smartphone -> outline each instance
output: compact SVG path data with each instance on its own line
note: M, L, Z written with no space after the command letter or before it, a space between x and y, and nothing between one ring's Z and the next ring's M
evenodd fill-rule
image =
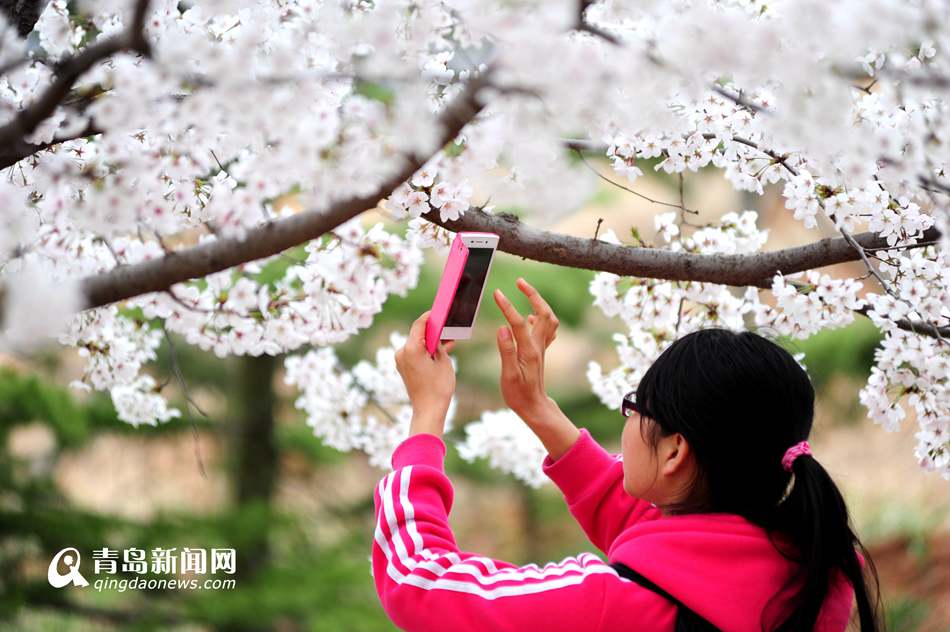
M435 353L439 340L460 340L470 338L479 309L484 289L499 240L499 234L485 232L458 232L453 242L440 285L426 326L426 345L430 355Z

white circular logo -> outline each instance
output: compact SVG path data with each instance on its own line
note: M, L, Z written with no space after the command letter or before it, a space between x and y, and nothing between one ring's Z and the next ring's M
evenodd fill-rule
M80 572L80 555L77 549L72 547L68 547L61 550L55 555L50 564L48 570L48 581L50 585L56 588L61 588L69 584L70 582L77 586L88 586L89 584ZM58 567L61 560L68 570L65 574L61 574Z

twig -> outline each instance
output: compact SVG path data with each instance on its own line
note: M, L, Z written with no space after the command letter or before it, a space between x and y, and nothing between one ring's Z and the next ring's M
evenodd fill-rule
M110 253L117 267L123 264L122 263L119 258L117 254L109 241L105 237L101 236L97 236L94 240L103 244L107 249Z
M358 381L354 381L353 384L367 397L367 401L374 405L388 418L392 425L398 427L399 423L397 419L381 404L371 391Z
M770 157L778 164L782 165L791 175L798 176L798 171L788 164L789 154L779 154L773 150L761 146L757 143L748 139L732 135L731 140L757 150ZM717 138L716 134L706 133L702 136L707 140L713 140Z
M851 244L865 264L870 273L874 276L885 291L897 300L902 300L883 278L880 274L873 266L869 260L865 251L864 247L857 243L851 233L842 226L839 229L839 231L850 245Z
M915 309L908 301L895 292L880 274L873 266L869 259L863 246L859 244L845 227L841 226L839 231L850 245L854 248L866 266L869 273L874 276L886 293L891 296L896 300L902 302L910 308ZM915 327L923 328L926 323L919 324L905 319L905 321L914 333L918 333ZM932 331L937 338L944 342L940 328L930 325ZM836 224L835 214L830 212L829 216ZM825 209L823 201L819 200L819 205L823 210ZM882 261L879 257L873 257Z
M899 329L920 335L924 335L936 338L943 344L947 344L945 337L950 337L950 327L945 326L941 327L932 324L919 321L913 321L909 319L898 319L893 321ZM868 305L852 310L869 318L868 313L871 308Z
M222 164L218 158L213 150L209 150L211 155L214 159L221 171L225 173L229 177L233 177L226 168Z
M686 213L689 212L698 215L699 211L694 211L686 208L685 204L684 185L684 176L682 172L678 172L678 187L680 207L680 225L687 225L696 228L701 228L701 226L692 223L686 219Z
M755 114L768 111L756 104L750 101L743 96L741 92L733 93L722 86L718 84L712 84L712 90L725 98L734 102L741 107Z
M681 295L678 308L678 315L674 330L674 336L678 335L678 331L683 313L682 310L685 298L685 297Z
M585 17L586 9L592 4L594 4L594 0L579 0L575 30L588 33L609 43L614 46L618 46L622 43L616 36L588 22Z
M167 344L168 344L173 371L178 380L187 404L200 414L206 418L210 418L192 399L189 394L188 388L180 369L173 341L164 323L162 323L162 328ZM190 417L193 434L193 442L195 454L201 474L205 479L207 476L202 457L198 437L197 427L193 416Z
M588 162L581 152L575 148L571 148L577 153L583 164L600 178L608 183L632 194L651 203L683 210L683 206L678 204L665 202L651 198L643 194L633 190L607 177L602 174ZM699 212L688 209L684 209L690 212L697 213Z

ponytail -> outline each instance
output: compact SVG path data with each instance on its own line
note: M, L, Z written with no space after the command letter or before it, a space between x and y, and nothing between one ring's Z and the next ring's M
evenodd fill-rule
M786 553L777 547L785 557L800 564L799 571L785 587L804 578L804 584L795 601L795 609L787 619L777 628L777 632L813 630L835 573L843 573L852 586L859 616L861 632L880 632L883 628L880 622L880 587L878 575L872 559L853 531L846 503L834 482L823 466L809 454L804 454L794 460L792 467L794 478L793 485L787 496L777 507L767 527L786 534L791 538L798 551ZM873 578L875 599L873 605L857 554L859 548Z

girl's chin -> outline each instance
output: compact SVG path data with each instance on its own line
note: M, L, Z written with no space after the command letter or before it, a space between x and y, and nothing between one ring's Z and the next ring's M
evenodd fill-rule
M630 496L637 498L643 498L640 491L639 491L629 484L625 474L623 481L623 488L626 493Z

